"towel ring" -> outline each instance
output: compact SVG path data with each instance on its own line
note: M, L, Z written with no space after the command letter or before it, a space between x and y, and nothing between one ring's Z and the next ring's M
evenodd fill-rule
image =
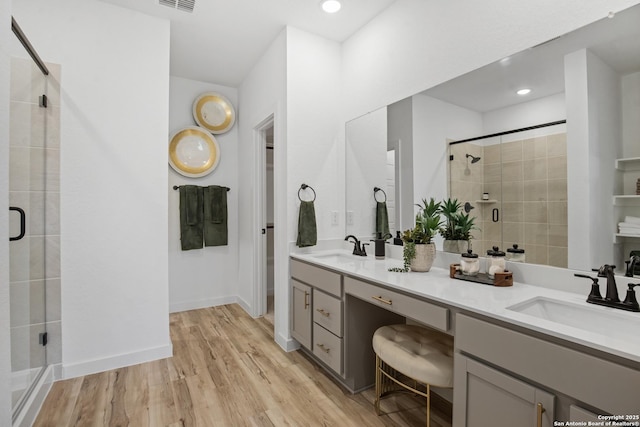
M312 202L316 200L316 193L314 189L306 184L303 183L298 191L298 197L300 201L304 201L303 200L300 195L300 191L305 190L308 188L309 190L310 188L313 193L313 200L310 201Z
M384 197L384 201L386 204L387 198L387 197L386 193L382 189L378 187L374 187L374 198L376 201L377 202L381 202L377 200L376 195L378 191L381 191L383 193Z

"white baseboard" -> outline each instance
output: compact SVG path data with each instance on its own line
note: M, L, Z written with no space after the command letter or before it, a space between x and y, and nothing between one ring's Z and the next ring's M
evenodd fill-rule
M289 352L297 350L300 348L300 344L295 340L291 338L288 338L280 334L276 334L275 337L275 341L284 351Z
M224 297L208 298L174 303L170 303L170 313L180 312L198 309L212 307L234 303L236 303L238 299L236 296L228 296Z
M54 380L54 368L50 364L35 385L23 407L15 417L12 425L15 427L28 427L33 425L43 403L46 398Z
M62 369L62 379L68 379L124 367L166 358L172 357L173 353L172 348L172 343L168 345L147 349L132 353L122 354L100 359L81 362L70 364L63 364Z
M235 302L241 306L251 317L255 318L258 316L253 313L253 312L251 308L251 305L247 303L244 299L238 296L234 302Z

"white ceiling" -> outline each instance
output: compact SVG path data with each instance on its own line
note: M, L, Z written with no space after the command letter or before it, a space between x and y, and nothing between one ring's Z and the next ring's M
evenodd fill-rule
M233 87L237 87L279 33L288 25L341 43L396 0L343 0L343 7L338 13L328 14L322 11L319 0L196 0L193 13L176 10L159 4L159 0L101 0L106 2L171 20L171 75Z
M551 95L564 92L564 56L568 53L584 48L588 48L622 75L640 71L640 4L614 15L613 19L605 18L547 43L529 49L466 74L425 91L425 94L450 103L479 112L488 112ZM518 96L515 91L526 86L533 91L527 96Z

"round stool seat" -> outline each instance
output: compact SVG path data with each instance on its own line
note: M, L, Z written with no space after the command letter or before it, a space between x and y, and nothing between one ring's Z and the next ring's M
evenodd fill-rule
M381 360L403 374L420 382L438 387L453 388L453 337L446 334L414 325L399 324L380 327L374 334L372 344L375 352Z

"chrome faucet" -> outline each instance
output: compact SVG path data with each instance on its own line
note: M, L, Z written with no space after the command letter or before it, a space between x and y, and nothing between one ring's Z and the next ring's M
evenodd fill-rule
M368 243L363 244L353 235L347 235L344 240L348 242L351 237L353 240L352 242L354 245L353 255L362 256L367 256L366 252L365 247Z
M636 266L636 265L640 265L640 256L636 255L632 255L628 261L625 261L627 267L626 270L625 276L628 277L633 277Z

